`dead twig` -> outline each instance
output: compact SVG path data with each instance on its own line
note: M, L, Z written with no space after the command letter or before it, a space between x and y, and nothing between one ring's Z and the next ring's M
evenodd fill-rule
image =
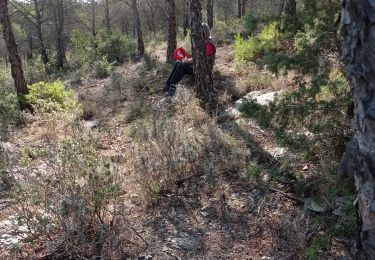
M277 188L268 187L269 190L276 192L285 196L289 198L297 201L301 203L303 203L303 200L292 195L280 190L276 189Z

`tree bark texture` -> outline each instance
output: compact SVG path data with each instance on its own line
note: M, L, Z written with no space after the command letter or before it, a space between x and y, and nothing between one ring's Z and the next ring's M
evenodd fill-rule
M205 41L203 33L202 24L202 10L200 0L191 0L191 4L190 8L191 12L191 41L193 57L194 67L194 71L195 79L197 86L197 90L199 97L203 99L207 103L211 103L213 96L213 87L212 76L209 72L208 65L205 53Z
M65 48L65 37L64 33L65 21L65 13L63 0L56 0L54 7L53 5L54 18L55 26L56 48L56 57L57 67L60 69L64 69L64 63L66 59Z
M166 4L168 19L168 38L167 59L166 63L173 63L174 61L174 50L176 49L177 45L176 37L177 33L176 24L176 11L175 0L166 0Z
M243 18L246 14L246 12L247 0L242 0L242 16Z
M21 59L19 55L17 45L15 41L14 34L12 30L12 25L10 19L8 7L8 0L0 0L0 20L3 30L3 35L7 48L9 61L11 65L11 72L18 95L27 94L28 92L27 85L24 76L24 72L23 72Z
M34 7L35 13L36 22L35 24L37 33L38 41L39 39L39 44L40 52L43 64L46 65L49 63L49 59L47 53L44 41L42 30L42 26L43 22L42 21L42 17L39 5L39 0L33 0Z
M237 0L238 9L238 13L237 14L238 18L242 18L242 0Z
M284 9L284 13L288 16L292 16L296 15L296 9L297 5L296 0L286 0L285 2Z
M212 29L214 24L214 0L207 0L207 22L210 28Z
M92 32L93 37L95 38L97 34L96 31L96 2L95 0L91 0L91 14Z
M343 4L342 13L342 19L344 40L343 47L343 59L347 75L350 79L353 91L353 100L355 105L352 125L354 132L354 136L351 142L347 144L346 155L346 161L342 161L342 164L349 165L348 170L354 176L357 192L357 205L359 228L359 234L356 246L355 259L375 259L375 61L375 0L345 0ZM352 163L347 161L352 159Z
M139 16L137 5L137 0L132 0L132 9L134 22L134 26L137 36L138 51L139 55L143 56L145 51L144 43L143 38Z
M105 0L105 22L107 30L110 31L111 29L110 17L110 13L109 0Z
M190 0L184 0L184 6L183 13L184 18L183 23L183 31L184 37L186 37L188 33L188 29L190 24Z

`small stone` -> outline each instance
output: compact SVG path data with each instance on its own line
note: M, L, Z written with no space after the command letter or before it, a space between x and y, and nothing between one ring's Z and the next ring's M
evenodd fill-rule
M329 210L329 206L327 203L323 202L318 202L312 198L306 198L304 202L305 208L318 213L324 213L328 211Z
M137 194L132 194L131 193L130 198L133 199L139 198L139 195Z
M182 233L179 234L179 236L173 239L171 239L171 241L175 247L180 248L186 250L193 250L199 248L199 244L191 235L182 232Z

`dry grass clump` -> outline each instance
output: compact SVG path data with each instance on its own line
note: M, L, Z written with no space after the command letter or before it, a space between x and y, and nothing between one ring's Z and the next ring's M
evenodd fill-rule
M163 104L153 107L153 111L147 118L137 122L137 131L132 132L137 142L135 146L136 159L134 167L141 185L147 196L153 196L175 191L179 184L185 180L197 176L206 175L216 178L225 173L239 172L246 164L250 157L250 153L245 144L219 129L215 122L200 108L198 100L194 97L193 92L185 89L179 89L176 100L168 104Z
M100 156L95 149L92 141L84 138L71 140L66 140L59 146L54 148L50 147L49 154L39 162L43 167L32 167L28 163L20 170L17 184L14 189L14 198L18 207L18 225L25 225L27 229L25 242L35 249L35 244L40 244L42 248L36 248L44 255L54 259L92 259L96 258L115 259L126 257L131 249L130 244L135 242L130 240L134 233L126 218L122 197L122 176L115 165ZM28 252L27 258L34 257L35 251ZM21 250L20 254L24 257L25 251Z

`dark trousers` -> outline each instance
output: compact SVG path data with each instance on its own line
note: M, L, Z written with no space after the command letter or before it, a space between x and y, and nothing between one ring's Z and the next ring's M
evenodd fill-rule
M185 75L189 75L193 76L193 63L189 62L176 62L168 79L166 83L167 86L170 87L172 85L179 83Z

